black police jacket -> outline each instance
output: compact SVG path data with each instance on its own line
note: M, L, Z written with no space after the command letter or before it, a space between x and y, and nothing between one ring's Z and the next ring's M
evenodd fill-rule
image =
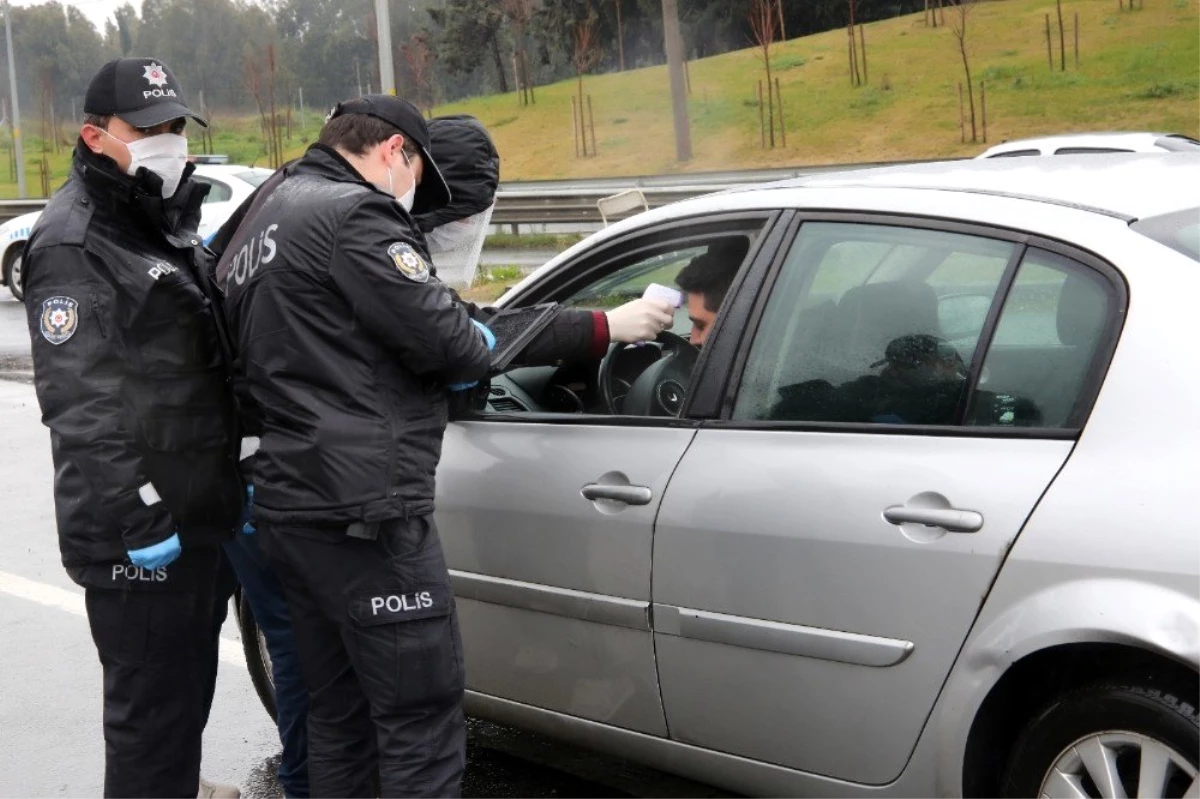
M63 564L70 567L122 560L126 552L158 543L177 530L184 548L214 544L230 536L242 506L242 488L236 465L235 413L210 300L200 282L207 273L207 256L195 231L207 187L186 178L170 201L161 199L161 179L143 169L136 178L122 174L113 161L78 144L69 181L53 196L31 233L25 260L25 301L31 335L35 385L44 423L49 427L55 471L55 504Z
M255 408L262 434L253 463L256 518L270 523L312 525L375 521L432 512L435 474L447 418L446 385L484 378L489 368L489 351L465 310L430 272L422 238L395 199L364 180L336 151L317 146L285 170L287 178L270 188L225 244L216 278L224 283L226 312L235 346L238 386Z

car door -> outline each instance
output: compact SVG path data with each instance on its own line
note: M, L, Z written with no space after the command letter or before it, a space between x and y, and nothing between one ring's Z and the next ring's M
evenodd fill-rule
M649 614L653 523L667 483L695 434L693 423L675 418L608 415L597 408L594 387L597 363L518 369L492 380L489 408L473 419L449 425L438 475L437 515L458 602L470 690L475 695L507 700L656 735L667 734L659 695ZM634 233L560 267L510 306L558 300L576 308L605 309L639 296L651 282L671 284L679 270L715 242L735 236L754 241L767 218L764 214L736 217L723 216ZM676 314L680 331L686 337L686 309ZM651 356L653 344L628 353Z
M691 410L708 394L724 399L683 457L660 508L654 544L653 620L662 694L670 735L679 741L858 783L885 784L900 775L967 632L1013 539L1069 455L1111 349L1124 301L1121 281L1086 256L998 231L900 219L805 219L760 301L758 322L726 389L698 388Z
M211 187L209 192L204 199L201 208L201 219L198 229L199 236L206 241L232 213L236 209L237 203L234 199L234 190L230 183L212 176L193 173L193 180Z

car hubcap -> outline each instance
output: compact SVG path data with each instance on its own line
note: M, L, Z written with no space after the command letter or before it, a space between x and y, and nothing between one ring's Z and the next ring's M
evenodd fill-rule
M13 284L19 291L23 286L22 282L23 262L23 256L19 255L14 258L11 270L11 279Z
M1164 743L1140 734L1129 732L1105 732L1086 737L1069 746L1059 757L1044 779L1038 795L1051 799L1089 797L1200 797L1200 783L1197 779L1197 768L1184 756Z
M258 652L264 668L264 673L274 689L273 670L272 660L269 653L265 636L260 627L256 629L256 640Z

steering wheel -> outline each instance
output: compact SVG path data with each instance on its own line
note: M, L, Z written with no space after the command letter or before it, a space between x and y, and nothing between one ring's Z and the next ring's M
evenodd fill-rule
M645 416L677 416L686 398L686 388L700 351L683 337L665 330L648 346L654 346L661 350L660 358L642 372L625 395L622 408L618 410L614 384L615 364L630 346L618 343L612 345L600 364L598 382L606 413Z

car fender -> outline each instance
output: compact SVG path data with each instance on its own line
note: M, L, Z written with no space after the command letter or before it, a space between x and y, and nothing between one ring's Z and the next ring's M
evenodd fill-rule
M1014 587L1010 593L997 584L948 679L935 715L938 794L961 796L965 750L975 717L990 691L1013 664L1034 653L1055 646L1077 643L1114 643L1155 652L1196 668L1200 660L1200 603L1193 591L1177 590L1125 577L1062 580L1062 567L1050 568L1043 564L1013 564L1013 573L1005 572L1001 579ZM1042 590L1029 590L1031 579L1046 582Z

